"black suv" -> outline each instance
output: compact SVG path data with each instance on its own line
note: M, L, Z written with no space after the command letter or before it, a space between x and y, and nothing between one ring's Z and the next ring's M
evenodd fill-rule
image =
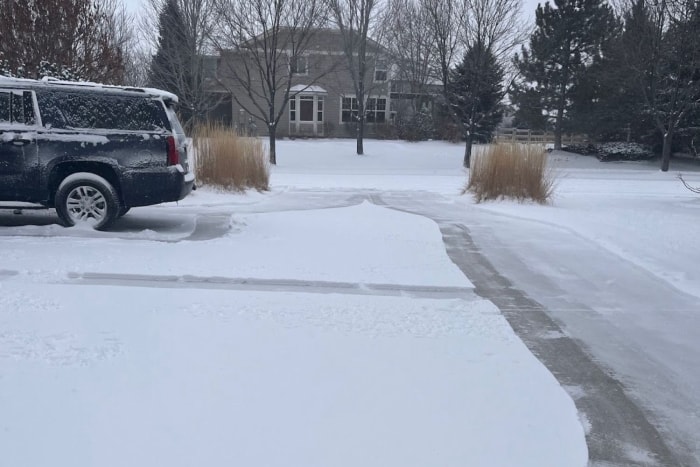
M63 224L68 227L85 221L98 229L104 228L131 208L181 200L194 188L194 175L189 166L187 140L173 109L177 102L177 96L158 90L63 82L49 79L38 81L0 77L0 202L35 203L39 207L54 208Z

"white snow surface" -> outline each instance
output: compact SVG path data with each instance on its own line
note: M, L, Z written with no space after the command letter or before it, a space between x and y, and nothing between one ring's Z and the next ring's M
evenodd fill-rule
M16 466L230 465L301 466L440 466L586 465L586 449L573 402L518 339L494 306L483 300L442 300L297 294L279 294L116 288L48 285L41 288L6 280L0 288L0 412L0 464Z
M352 140L278 141L278 166L272 169L272 192L241 195L200 189L180 203L132 210L108 232L61 228L37 213L24 223L0 213L0 465L25 466L158 465L451 466L584 466L587 462L584 426L569 395L518 339L494 305L469 291L473 286L447 256L438 226L427 217L394 210L419 206L437 217L464 223L497 265L514 274L522 267L503 253L514 252L534 272L545 276L577 299L601 284L570 281L577 269L592 268L587 256L576 257L575 249L586 247L614 259L599 268L609 295L596 292L590 307L608 318L630 320L630 310L604 308L616 289L610 277L634 267L635 280L657 279L672 290L697 298L699 250L691 248L700 201L674 178L645 163L604 164L592 159L554 152L551 161L559 177L555 200L548 206L502 202L477 204L461 192L467 177L461 166L462 146L439 142L418 143L365 141L366 156L356 157ZM455 287L464 292L462 299L334 293L211 289L153 285L161 275L332 282L407 287ZM614 349L598 356L634 383L643 369L624 367L625 361ZM96 285L70 274L124 274L136 277L131 282ZM674 315L643 314L644 326L670 325ZM683 174L689 182L700 185L700 176L689 168ZM224 228L209 239L206 223ZM556 257L565 245L574 250ZM155 278L139 285L138 276ZM664 349L656 341L649 351Z
M10 238L0 244L1 266L43 281L47 277L59 280L70 272L86 272L132 274L249 277L265 279L324 280L359 283L418 285L425 286L472 287L471 283L448 259L436 224L425 218L402 213L367 203L345 208L258 214L234 215L231 220L231 231L222 238L206 242L174 243L135 239L126 246L124 240L111 238L105 234L95 233L90 246L91 254L86 254L84 237ZM18 227L18 231L37 232L36 227ZM62 233L63 229L55 225L51 232ZM52 258L49 265L45 258Z

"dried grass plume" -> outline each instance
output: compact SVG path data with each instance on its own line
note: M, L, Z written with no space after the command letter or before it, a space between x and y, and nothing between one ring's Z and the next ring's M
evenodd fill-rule
M511 144L493 144L482 148L473 155L466 191L473 193L477 202L507 198L516 199L520 201L531 200L544 204L551 198L554 188L554 179L552 173L547 167L547 153L541 145Z
M194 147L196 155L196 175L199 183L222 188L227 190L244 191L248 189L255 189L259 191L265 191L269 189L269 165L267 151L262 141L256 138L241 136L231 129L218 124L205 124L196 127L194 131Z

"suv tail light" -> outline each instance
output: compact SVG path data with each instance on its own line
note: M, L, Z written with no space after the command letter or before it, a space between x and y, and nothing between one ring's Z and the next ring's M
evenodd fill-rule
M177 148L176 143L174 136L168 136L166 140L167 148L167 162L169 166L176 165L180 163L180 156Z

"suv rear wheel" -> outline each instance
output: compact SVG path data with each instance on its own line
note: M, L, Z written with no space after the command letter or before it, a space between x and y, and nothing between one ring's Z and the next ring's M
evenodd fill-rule
M82 172L69 175L60 184L55 195L55 209L64 226L73 226L78 224L89 225L98 230L106 228L117 218L120 210L119 197L113 186L104 178L92 173Z

